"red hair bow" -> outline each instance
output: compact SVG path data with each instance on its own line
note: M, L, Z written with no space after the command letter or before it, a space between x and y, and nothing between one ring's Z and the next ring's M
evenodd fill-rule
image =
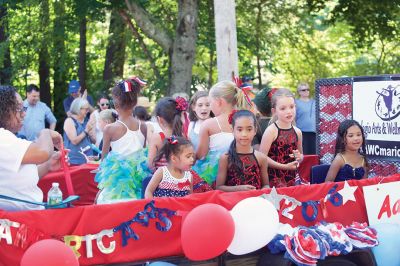
M238 112L238 110L232 110L232 111L229 115L228 120L229 124L232 124L233 120L233 117L236 112Z
M272 88L268 93L267 95L270 100L272 100L272 97L274 94L278 89L276 88Z
M233 76L232 79L233 81L239 89L241 89L243 93L245 96L246 101L250 107L252 107L252 103L250 97L249 98L248 93L251 89L251 86L243 86L243 82L242 81L239 77L235 76Z
M178 98L177 96L175 100L176 102L176 110L181 111L186 111L188 107L188 103L185 98L178 96Z

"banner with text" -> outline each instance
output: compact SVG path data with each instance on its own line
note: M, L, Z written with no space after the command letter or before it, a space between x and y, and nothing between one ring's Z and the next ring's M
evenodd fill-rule
M371 225L386 223L395 223L400 224L400 182L390 182L392 183L379 184L367 186L363 186L364 195L369 223Z
M368 158L374 159L393 160L400 160L400 81L363 81L353 83L353 119L359 122L362 126L365 132L366 138L366 151Z

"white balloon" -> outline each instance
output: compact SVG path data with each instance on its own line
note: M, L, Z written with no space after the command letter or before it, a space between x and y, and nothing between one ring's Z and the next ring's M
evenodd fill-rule
M227 250L232 254L237 255L241 255L249 253L259 249L266 245L273 239L277 232L279 227L279 216L275 208L272 203L265 199L260 197L250 197L239 202L232 208L231 212L235 225L235 232L233 240Z

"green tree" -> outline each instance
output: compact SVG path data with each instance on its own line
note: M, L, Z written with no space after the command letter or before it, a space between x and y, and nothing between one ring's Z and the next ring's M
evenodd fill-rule
M49 106L51 106L51 97L50 74L50 64L49 57L50 59L49 48L49 40L50 36L49 29L50 19L49 0L42 0L40 4L40 14L41 14L39 18L40 22L40 31L39 31L41 35L40 39L39 56L39 65L38 70L40 83L41 97L41 101L45 102Z
M146 36L154 41L162 47L164 53L168 54L169 58L169 85L166 94L170 95L176 92L190 92L192 73L192 69L195 58L195 52L197 33L198 0L188 0L190 1L179 0L174 34L169 33L168 26L162 26L169 20L155 22L155 16L160 14L152 15L140 4L134 1L126 0L126 4L129 11L129 15L134 19L137 25Z
M0 84L11 84L12 70L11 57L10 52L10 48L8 28L9 22L8 24L7 7L5 4L0 6Z
M106 50L106 54L104 66L103 76L103 80L109 85L113 82L116 77L123 77L124 64L125 60L126 42L126 25L123 20L117 9L112 9L111 16L109 26L108 42Z

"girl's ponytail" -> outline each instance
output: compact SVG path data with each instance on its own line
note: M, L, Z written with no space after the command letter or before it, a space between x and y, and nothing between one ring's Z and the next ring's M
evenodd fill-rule
M170 97L166 97L161 99L157 103L155 110L155 114L160 117L164 119L165 121L171 128L173 132L172 134L178 136L183 136L183 123L181 118L182 116L182 112L186 110L188 105L186 101L181 97L177 97L177 100Z
M252 104L248 96L243 89L237 86L236 87L236 93L235 97L237 109L241 110L245 109L250 110Z
M177 111L173 119L172 126L172 134L178 136L182 137L183 135L183 130L182 115L182 111Z

